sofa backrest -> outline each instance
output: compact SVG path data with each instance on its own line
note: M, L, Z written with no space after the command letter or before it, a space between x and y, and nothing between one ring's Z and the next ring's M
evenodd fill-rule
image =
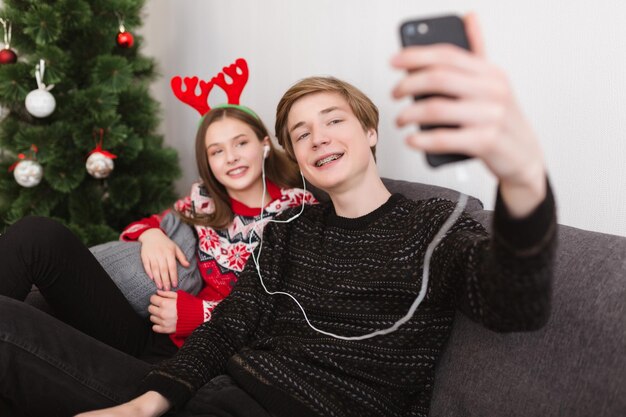
M456 202L459 198L459 192L448 188L426 184L386 178L381 179L391 193L399 193L410 199L419 200L433 198L444 198ZM483 209L483 205L481 201L475 197L469 196L465 210L469 212L479 211ZM322 191L313 186L307 182L307 187L320 201L324 201L328 200L328 196Z

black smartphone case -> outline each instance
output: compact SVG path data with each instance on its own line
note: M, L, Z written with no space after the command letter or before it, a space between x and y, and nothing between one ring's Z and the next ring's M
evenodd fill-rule
M414 45L427 45L439 43L448 43L456 45L465 49L470 50L463 22L458 16L452 15L438 17L413 20L405 22L400 26L400 36L403 47ZM470 158L469 156L460 154L433 154L427 153L426 156L427 161L431 166L436 167L448 163L460 161ZM420 130L428 130L438 128L454 128L459 126L441 125L421 125ZM435 96L433 95L414 96L415 101ZM427 31L420 33L419 29L420 25L426 25Z

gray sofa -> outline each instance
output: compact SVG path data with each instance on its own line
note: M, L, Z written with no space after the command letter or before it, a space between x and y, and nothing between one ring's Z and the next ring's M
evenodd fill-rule
M541 330L535 332L502 334L492 332L471 321L459 313L450 339L438 366L431 410L432 417L469 416L527 417L565 416L569 417L586 416L626 417L626 237L597 233L560 225L552 313L549 323ZM457 200L458 194L450 189L403 181L384 179L389 189L415 199L441 197ZM467 210L489 229L491 215L477 199L469 199ZM29 302L36 304L41 301L34 293Z
M522 333L499 334L486 329L459 313L448 344L438 365L431 409L431 417L468 416L529 417L561 416L566 417L626 417L626 238L558 225L558 245L554 282L552 315L547 325L539 331ZM439 196L455 200L459 195L452 190L395 180L385 180L389 189L415 199ZM467 210L489 229L492 213L484 209L478 200L470 200Z

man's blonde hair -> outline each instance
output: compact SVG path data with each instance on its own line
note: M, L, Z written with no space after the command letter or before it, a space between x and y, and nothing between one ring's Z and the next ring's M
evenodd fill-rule
M282 97L277 107L275 130L279 144L284 148L289 157L295 160L295 156L287 125L289 113L293 105L300 99L308 95L318 93L337 93L345 99L354 114L359 121L364 131L373 129L378 132L379 113L377 108L371 100L361 91L352 85L346 82L333 77L310 77L302 80L291 87ZM376 145L371 147L372 153L375 159Z

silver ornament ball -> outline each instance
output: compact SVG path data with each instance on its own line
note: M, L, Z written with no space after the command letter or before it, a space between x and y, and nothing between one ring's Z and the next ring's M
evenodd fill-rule
M43 176L43 169L41 165L36 161L28 160L22 160L16 165L13 173L16 181L19 185L28 188L36 186L40 183Z
M93 152L88 158L86 162L86 168L88 173L95 178L99 179L108 177L114 168L114 164L113 160L100 152Z

